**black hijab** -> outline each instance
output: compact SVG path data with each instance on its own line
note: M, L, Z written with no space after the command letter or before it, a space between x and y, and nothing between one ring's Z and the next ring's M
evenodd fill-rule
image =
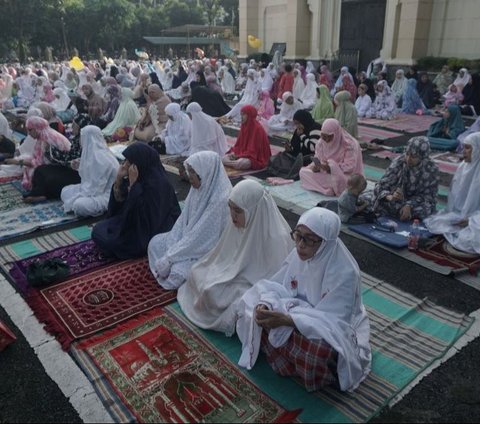
M295 112L292 120L300 122L305 127L301 136L296 129L290 141L290 144L292 149L291 154L297 156L300 152L305 156L312 154L314 149L314 142L310 140L310 132L313 130L321 130L321 125L314 120L310 112L306 110L302 109Z
M232 109L225 103L224 99L220 93L207 87L202 86L198 86L192 89L191 102L197 102L202 108L203 112L211 116L215 117L219 117L223 116L228 113Z
M137 166L139 174L137 181L128 189L129 182L125 179L122 190L125 195L125 200L120 202L116 200L113 191L111 193L108 212L111 218L97 224L93 230L92 237L103 252L124 259L144 256L147 252L148 242L157 234L170 231L181 212L174 189L170 183L156 151L145 143L137 142L126 148L122 154L130 163Z

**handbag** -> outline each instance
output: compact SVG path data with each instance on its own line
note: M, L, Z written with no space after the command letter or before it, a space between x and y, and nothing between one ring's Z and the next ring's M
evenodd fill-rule
M28 266L26 276L30 285L34 287L42 287L49 284L66 278L70 273L70 269L69 264L59 258L53 258L42 261L38 261L33 262Z

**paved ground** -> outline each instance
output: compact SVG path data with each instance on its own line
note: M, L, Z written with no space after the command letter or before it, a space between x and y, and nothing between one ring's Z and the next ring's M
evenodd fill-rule
M480 352L480 340L478 338L446 363L435 370L423 380L401 401L391 409L386 409L373 421L378 422L477 422L480 416L480 368L478 359ZM16 333L19 340L0 354L0 422L80 422L78 415L53 382L45 373L33 351L9 319L4 310L0 308L0 319L4 320ZM421 298L428 297L437 304L468 314L480 308L480 291L475 290L451 278L440 275L355 238L342 234L341 237L356 259L363 271L396 286ZM189 188L188 184L180 181L177 176L172 176L179 198L184 200ZM294 226L298 217L288 211L282 211L290 225Z

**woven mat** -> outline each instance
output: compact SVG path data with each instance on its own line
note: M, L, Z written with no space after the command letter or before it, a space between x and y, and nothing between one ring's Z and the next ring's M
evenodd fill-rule
M369 142L375 139L385 140L398 137L402 134L401 133L395 132L390 131L383 129L368 127L364 125L358 125L358 130L359 138L358 136L359 141Z
M71 352L95 386L115 422L234 422L239 423L262 422L292 422L299 411L289 412L266 395L220 352L199 334L194 332L172 313L164 309L157 309L124 325L75 345Z
M72 349L73 354L95 386L102 400L116 422L138 421L217 421L217 416L222 422L267 421L272 419L252 415L260 403L270 404L274 415L279 412L278 404L291 411L302 409L299 420L305 422L366 422L380 412L384 406L434 361L444 356L447 351L467 330L473 323L473 318L440 307L427 299L419 299L363 273L362 278L363 300L370 318L372 355L372 372L354 393L344 393L328 388L318 392L308 393L292 379L279 376L272 371L262 353L252 371L240 370L236 364L240 355L241 345L236 337L228 338L217 332L200 330L187 321L176 303L167 307L164 313L159 312L126 327L83 342ZM243 400L237 397L218 414L208 415L216 402L204 402L211 388L201 380L190 377L181 381L203 384L202 391L195 389L189 399L177 396L170 400L171 407L166 410L164 405L173 385L177 390L185 386L178 382L183 375L183 369L174 365L190 354L194 364L197 357L203 358L195 370L202 370L203 365L212 366L223 374L224 384L241 377L245 395L254 395L248 410ZM207 409L195 408L196 415L190 415L193 402ZM211 380L216 387L223 388L212 375ZM266 402L269 396L276 404ZM225 362L218 362L220 356Z
M17 189L16 185L11 182L0 183L0 213L10 211L15 209L24 208L26 205L23 199L21 192Z

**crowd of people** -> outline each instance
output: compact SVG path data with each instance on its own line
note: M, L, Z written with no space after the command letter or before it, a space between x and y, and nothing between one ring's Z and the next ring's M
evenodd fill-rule
M175 63L124 61L109 65L89 61L79 72L65 64L38 64L25 67L3 66L0 76L0 100L4 113L16 119L24 117L27 134L20 145L12 141L14 129L0 113L0 177L21 177L28 204L53 199L62 199L65 211L80 216L107 216L93 228L92 239L104 255L124 259L148 256L150 271L165 290L178 290L178 301L185 315L198 327L238 335L243 346L239 364L251 370L261 349L277 374L299 377L309 392L330 384L342 390L354 390L369 373L371 365L368 318L362 304L360 267L339 238L341 224L381 214L405 221L422 218L431 232L441 234L458 250L480 253L480 204L475 189L480 177L480 136L478 120L466 134L461 115L480 113L478 76L462 68L455 80L446 66L432 83L426 73L396 71L394 83L389 86L384 66L354 75L344 66L335 80L326 65L273 62L264 67L252 61L236 67L232 61L203 59ZM411 137L404 153L393 161L373 190L368 193L357 126L358 118L393 119L398 113L429 114L443 96L443 118L431 126L427 136ZM275 176L300 179L302 188L337 198L336 209L316 207L303 214L292 232L267 189L257 182L245 179L232 187L224 167L240 170L268 170ZM430 156L431 148L455 149L459 144L464 160L454 176L446 210L436 214L439 170ZM192 185L182 211L159 155L178 155L182 158L184 175ZM289 130L292 134L282 153L272 156L268 134ZM222 125L230 121L240 127L235 146L229 146ZM120 164L107 144L119 141L128 142Z

